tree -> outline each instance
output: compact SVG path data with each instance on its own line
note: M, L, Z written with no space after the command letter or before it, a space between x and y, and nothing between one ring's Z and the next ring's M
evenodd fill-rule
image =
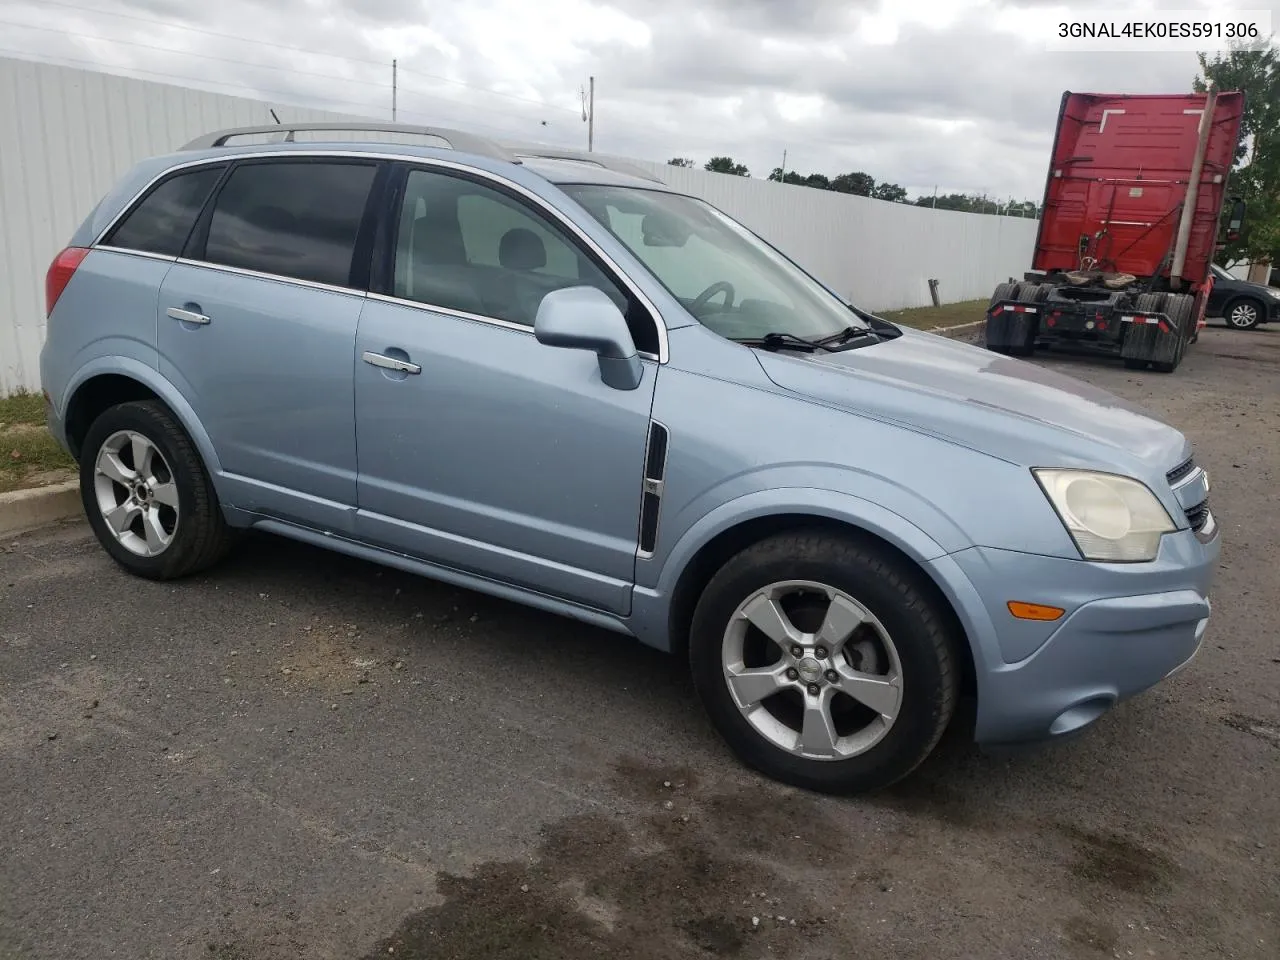
M895 183L882 182L878 184L873 188L871 196L877 199L895 202L907 202L907 191L902 187Z
M694 161L690 159L677 157L669 160L668 165L685 168L692 168L694 165Z
M1224 260L1274 261L1280 258L1280 51L1269 41L1265 47L1253 49L1238 48L1209 57L1199 54L1201 73L1193 82L1195 92L1205 92L1210 81L1220 90L1239 90L1245 93L1245 113L1242 119L1241 138L1236 154L1237 168L1230 174L1229 193L1244 198L1247 211L1245 229L1239 241L1229 242L1220 257Z
M830 189L830 181L824 174L814 173L805 177L802 182L807 186L819 189Z
M839 175L831 180L830 188L838 192L849 193L864 196L871 196L875 186L875 179L867 173L861 172L852 172Z
M705 165L705 169L709 171L745 177L750 177L748 169L745 165L735 162L731 157L723 156L717 156L711 158Z
M771 172L767 179L776 182L784 182L789 184L804 185L807 183L807 178L799 174L795 170L787 171L784 176L782 167L775 167Z

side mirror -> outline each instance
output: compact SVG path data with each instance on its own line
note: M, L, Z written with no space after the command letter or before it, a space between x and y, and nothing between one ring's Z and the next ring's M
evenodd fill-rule
M534 333L537 340L547 346L594 351L597 355L602 381L614 389L629 390L637 388L642 380L643 370L632 336L622 313L608 296L595 287L577 286L554 291L546 295L541 302L534 323Z
M1226 231L1226 238L1228 242L1234 242L1240 239L1245 218L1246 209L1244 200L1239 197L1232 201Z

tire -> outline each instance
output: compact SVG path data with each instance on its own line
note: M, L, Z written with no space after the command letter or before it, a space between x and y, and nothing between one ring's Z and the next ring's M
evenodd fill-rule
M163 405L155 401L128 402L109 408L94 421L86 434L80 465L81 496L87 518L104 550L124 569L140 577L155 580L175 579L207 569L222 558L233 544L235 532L226 523L210 479L192 442ZM137 486L139 455L147 462L141 472L142 486ZM107 516L116 520L117 534Z
M1155 347L1155 329L1147 325L1129 324L1121 343L1121 354L1126 370L1145 370L1151 362ZM1134 302L1133 309L1139 312L1160 312L1165 311L1166 292L1140 294Z
M1173 344L1173 356L1168 356L1168 349L1161 344L1151 365L1154 371L1160 373L1173 373L1183 360L1190 337L1190 329L1195 323L1195 299L1187 294L1171 294L1165 296L1164 309L1169 316L1177 333L1177 337Z
M1230 302L1223 313L1229 327L1238 330L1250 330L1255 328L1261 323L1261 319L1265 314L1265 306L1258 301L1248 297L1242 297Z
M751 546L726 563L708 584L695 609L690 632L690 661L695 687L714 727L744 764L780 782L824 793L855 794L880 790L908 775L932 752L953 716L959 692L959 637L954 636L940 599L936 601L919 572L883 548L821 531L777 535ZM833 608L868 617L839 643L824 650L819 628ZM783 636L768 614L778 610L794 630L809 631L799 639L800 658L769 639L754 622L774 623L773 634ZM745 668L764 668L771 676L753 675L751 681L767 681L754 692L737 683L741 698L731 690L729 676ZM843 691L851 689L878 707L878 712ZM805 718L824 718L806 733ZM750 604L758 611L750 620L741 611ZM754 710L743 707L764 690Z
M1010 345L1007 352L1012 356L1025 357L1034 354L1036 337L1039 330L1039 314L1014 314L1014 319L1010 321ZM1038 304L1044 302L1052 289L1051 285L1025 282L1017 285L1013 296L1019 301Z

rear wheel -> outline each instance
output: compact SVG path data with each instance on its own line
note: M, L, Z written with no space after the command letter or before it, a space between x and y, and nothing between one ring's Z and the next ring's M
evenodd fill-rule
M1156 331L1154 327L1144 324L1126 323L1121 346L1121 354L1125 368L1131 370L1144 370L1150 365L1155 348ZM1136 312L1156 313L1165 311L1166 292L1140 294L1135 300L1133 307Z
M691 627L690 658L695 685L713 724L744 763L790 785L831 793L858 793L880 789L907 775L932 751L953 715L958 691L957 643L942 609L911 567L881 547L817 531L776 536L750 547L728 562L709 583L697 606Z
M1195 299L1188 294L1167 294L1164 301L1164 310L1169 316L1175 334L1172 338L1166 335L1159 340L1156 356L1152 362L1152 369L1161 373L1170 373L1176 370L1184 357L1194 323Z
M235 532L226 524L211 481L192 442L164 406L154 401L122 403L103 412L91 425L84 440L80 466L81 496L88 520L100 543L118 564L137 576L158 580L181 577L209 567L228 552Z
M1261 303L1250 298L1239 298L1230 303L1224 313L1228 325L1234 329L1241 330L1251 330L1259 325L1265 309Z

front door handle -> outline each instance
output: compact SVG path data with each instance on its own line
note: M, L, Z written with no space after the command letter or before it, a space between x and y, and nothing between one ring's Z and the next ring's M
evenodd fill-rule
M212 319L208 316L197 312L175 307L169 307L166 312L167 316L171 318L182 322L205 325L209 324Z
M402 360L370 351L364 351L362 355L364 362L379 367L409 374L421 374L421 366L406 360Z

